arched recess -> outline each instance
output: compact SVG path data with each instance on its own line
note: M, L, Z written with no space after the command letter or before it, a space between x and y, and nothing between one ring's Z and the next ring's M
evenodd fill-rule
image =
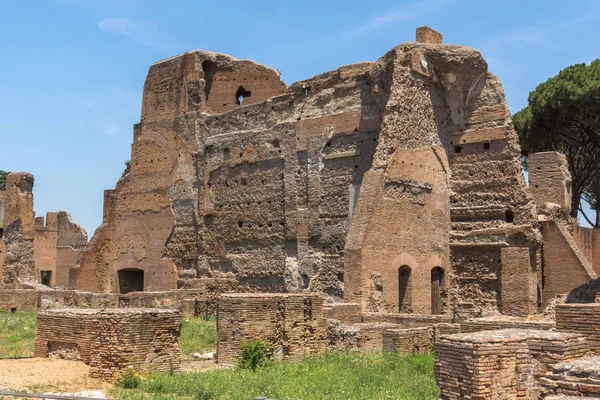
M144 271L140 269L132 268L126 268L118 271L119 293L124 294L137 291L144 291Z
M401 312L413 312L414 306L413 299L415 272L418 266L416 259L408 253L402 253L395 257L392 262L391 269L387 270L392 274L398 274L394 283L387 284L384 281L384 295L388 303ZM404 276L400 275L404 271ZM388 275L391 279L393 276Z
M441 301L441 294L444 288L444 278L445 272L443 268L437 266L431 269L431 314L442 314Z
M403 265L398 268L398 306L399 312L412 312L412 281L411 277L412 271L411 267L407 265Z

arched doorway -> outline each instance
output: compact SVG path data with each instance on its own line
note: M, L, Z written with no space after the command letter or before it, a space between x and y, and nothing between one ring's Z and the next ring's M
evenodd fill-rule
M128 269L123 269L118 271L119 290L121 294L124 294L136 291L144 291L144 271L139 269L130 268Z
M444 278L444 270L440 267L434 267L431 271L431 314L441 314L441 292L443 288Z
M411 268L407 265L402 265L398 270L398 302L399 312L411 312L412 305L411 302Z

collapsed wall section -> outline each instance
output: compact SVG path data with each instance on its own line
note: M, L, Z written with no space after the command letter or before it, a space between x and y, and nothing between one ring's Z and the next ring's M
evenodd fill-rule
M136 371L171 372L179 369L181 360L179 341L182 319L181 313L175 310L133 308L116 310L72 309L61 309L41 311L37 315L34 357L48 357L78 360L90 365L90 376L114 382L126 371L131 368Z

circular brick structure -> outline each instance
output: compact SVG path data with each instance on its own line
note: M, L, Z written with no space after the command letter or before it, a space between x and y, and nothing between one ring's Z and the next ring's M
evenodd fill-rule
M131 368L137 371L171 371L180 369L181 359L179 342L182 320L182 313L176 310L140 308L102 310L94 309L59 309L40 311L37 317L35 348L35 357L49 357L80 360L90 365L90 376L114 382L124 370Z

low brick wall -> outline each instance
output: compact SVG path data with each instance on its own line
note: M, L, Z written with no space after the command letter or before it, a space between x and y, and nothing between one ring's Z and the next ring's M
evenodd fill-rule
M63 308L93 308L97 309L120 308L168 308L177 309L186 314L194 314L195 304L196 299L203 299L205 295L204 291L197 289L184 289L160 292L134 292L126 294L80 292L81 291L56 289L40 292L40 309Z
M580 335L539 330L505 329L506 330L486 331L441 336L435 346L435 377L441 393L441 399L457 400L466 398L480 400L495 398L500 399L539 399L543 391L539 381L555 364L565 361L577 359L588 354L589 350L585 338Z
M98 310L94 309L60 309L40 311L37 317L35 345L34 353L35 357L51 357L75 360L80 360L90 365L90 376L109 381L115 381L119 375L130 367L137 371L152 371L167 372L179 369L181 362L179 339L182 321L182 314L175 310L130 308L126 309Z
M227 294L220 296L218 301L217 324L218 339L217 352L218 363L229 364L234 364L237 360L242 342L249 340L261 340L270 342L273 348L275 359L299 359L323 351L327 348L327 336L323 305L323 299L316 294L247 294Z
M409 314L397 313L362 313L362 322L369 323L381 322L398 324L405 328L429 326L440 323L450 323L452 319L450 316L442 315Z
M556 322L556 329L561 332L579 333L585 336L591 350L595 354L600 355L600 303L575 303L573 304L560 304L556 306L555 314Z
M472 332L477 332L487 330L512 329L525 329L548 330L554 329L556 325L553 321L541 320L527 320L518 317L504 316L491 316L493 317L473 318L460 322L461 332L465 333Z
M325 318L328 319L335 319L345 324L360 323L361 321L361 308L360 304L356 303L329 303L324 306Z
M397 352L402 355L419 354L429 353L433 344L435 339L433 327L419 327L421 328L399 329L384 329L382 336L382 351L387 352Z
M38 292L34 290L0 290L0 311L37 311L40 300Z

